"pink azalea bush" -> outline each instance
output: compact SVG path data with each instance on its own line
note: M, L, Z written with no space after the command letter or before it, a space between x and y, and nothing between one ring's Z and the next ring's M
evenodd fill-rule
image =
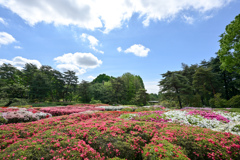
M59 116L32 122L26 123L9 124L0 126L0 159L59 159L63 160L68 159L98 160L111 159L143 160L156 159L178 159L185 160L190 159L199 160L204 159L208 160L233 159L240 159L240 137L229 133L224 133L213 131L209 129L182 125L170 123L159 123L143 121L131 121L118 118L123 112L115 112L98 112L91 114L80 114Z
M221 115L217 114L213 112L198 110L191 110L193 111L189 111L188 114L191 115L200 115L205 118L208 119L216 119L220 121L228 123L229 122L231 121Z
M62 107L64 106L56 107L45 107L40 109L41 112L49 113L53 115L54 116L68 115L70 114L82 112L89 111L102 111L106 110L102 108L97 108L93 105L86 105L82 106L70 106Z

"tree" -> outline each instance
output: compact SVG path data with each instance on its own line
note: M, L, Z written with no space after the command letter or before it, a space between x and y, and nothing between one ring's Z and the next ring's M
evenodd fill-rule
M64 95L65 101L69 101L67 100L71 101L73 99L73 95L76 90L77 85L78 81L78 77L77 77L75 72L73 71L68 70L67 72L64 72L64 76L63 78L65 82L65 90Z
M240 74L240 14L235 17L235 19L230 24L226 26L225 31L224 33L220 35L221 38L219 42L220 42L220 48L218 52L219 57L221 62L221 68L230 72L238 72L236 73Z
M133 98L133 102L137 105L142 106L146 105L148 100L149 100L149 96L145 89L139 89L136 94L134 100Z
M177 97L180 108L182 108L182 102L181 98L182 96L187 95L192 92L191 86L189 85L188 80L185 76L181 75L180 72L174 72L168 71L167 73L163 74L162 73L163 79L159 82L159 86L161 86L162 87L160 92L163 94L169 95L172 97Z
M92 82L93 83L99 83L108 82L111 78L111 77L105 74L101 74L97 76Z
M79 91L78 91L80 98L81 96L81 101L85 103L89 103L91 99L89 89L90 83L88 81L82 80L82 81L79 85Z
M4 99L8 100L7 104L4 106L8 106L12 103L18 98L25 98L26 96L27 89L26 88L23 84L23 79L20 71L10 64L2 64L0 67L0 97L4 98Z
M35 73L32 79L32 82L31 82L29 87L30 91L29 90L30 96L30 98L34 101L45 101L45 100L48 96L48 94L50 90L50 86L49 81L47 77L44 73L36 72L38 73Z

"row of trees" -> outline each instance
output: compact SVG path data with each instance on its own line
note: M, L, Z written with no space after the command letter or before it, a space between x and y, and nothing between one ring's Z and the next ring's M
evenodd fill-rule
M226 106L235 107L240 107L240 13L230 24L226 26L225 32L221 35L220 44L220 48L215 58L212 58L208 61L203 60L200 64L190 65L182 64L182 70L178 71L169 71L166 73L162 74L163 79L159 82L160 90L160 96L159 94L161 100L167 100L173 103L177 102L181 108L183 105L192 106L211 106L222 107Z
M26 100L30 102L37 102L52 101L56 102L61 101L69 102L73 101L78 102L88 103L91 101L95 101L105 103L137 104L141 105L145 105L148 99L148 95L145 90L143 82L140 76L133 75L130 73L126 73L119 77L111 77L105 74L101 74L95 79L91 82L85 81L84 80L80 83L78 83L78 78L74 71L69 71L62 73L56 70L49 66L44 66L44 65L39 68L32 64L26 64L24 68L20 70L10 64L2 64L0 67L0 95L1 99L7 100L6 106L8 106L12 103L16 101L22 100Z
M235 96L240 94L240 75L235 72L231 73L225 70L221 70L220 67L221 64L218 55L216 58L212 58L208 61L202 61L201 64L190 65L182 64L182 70L178 71L169 71L163 74L162 75L163 79L159 82L160 88L160 96L161 100L166 100L178 102L179 106L182 107L183 105L192 106L211 106L215 105L213 102L212 98L220 97L224 99L228 100Z

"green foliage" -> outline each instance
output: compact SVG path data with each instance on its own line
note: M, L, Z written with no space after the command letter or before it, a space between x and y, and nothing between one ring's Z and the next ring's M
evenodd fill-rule
M214 98L211 98L209 101L209 105L210 103L211 107L222 108L226 107L228 102L227 101L227 100L221 98L221 93L218 93L214 95Z
M101 104L101 101L100 100L96 100L93 98L91 98L90 104Z
M122 109L121 110L121 111L125 111L132 112L136 109L134 108L124 108Z
M233 97L228 101L228 106L230 106L232 108L240 108L240 95L237 95Z
M218 52L219 57L222 64L221 63L221 68L230 72L238 72L236 73L240 74L240 55L239 57L240 51L240 14L235 17L235 19L230 24L226 26L225 31L220 37L221 37L220 41L220 49Z
M175 108L179 105L178 104L176 101L172 101L165 100L161 101L160 100L160 105L165 107L168 108Z
M147 94L145 89L139 89L134 98L132 101L134 104L141 106L143 106L147 104L147 102L149 99L148 92Z
M163 79L159 82L161 87L162 87L160 92L163 94L168 95L169 95L175 98L175 96L178 100L180 108L182 108L182 96L190 94L192 89L188 82L188 80L186 76L184 76L178 72L172 72L168 71L167 73L163 74L162 73Z
M0 115L0 126L2 124L6 124L7 122L7 120L6 119L2 117L1 112Z
M93 83L101 83L110 81L111 77L105 74L101 74L97 76L92 82Z
M232 129L232 131L237 132L239 132L240 130L240 125L235 125Z

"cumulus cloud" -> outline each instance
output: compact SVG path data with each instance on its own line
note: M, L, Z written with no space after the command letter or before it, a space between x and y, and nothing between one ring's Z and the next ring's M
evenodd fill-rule
M15 49L22 49L22 47L20 46L14 46Z
M159 85L158 81L151 81L147 82L144 82L145 87L147 91L147 93L154 93L158 94L159 90L159 88L158 83Z
M88 41L89 45L90 48L97 52L104 54L104 52L100 50L96 49L96 46L99 46L99 40L94 37L94 36L86 34L87 33L82 33L82 35L80 36L83 41Z
M5 25L7 25L7 23L8 22L4 21L4 19L0 17L0 23L1 23Z
M120 48L119 46L117 49L118 52L121 52L122 50L121 46Z
M8 8L13 12L17 14L29 24L34 25L39 22L52 23L56 25L75 25L79 27L93 30L97 28L104 29L104 32L107 33L113 29L121 27L125 22L129 21L133 14L136 13L138 14L142 21L143 25L148 26L151 20L158 20L158 21L171 19L178 16L177 15L182 12L193 11L197 13L201 12L201 14L215 9L221 8L234 0L183 0L185 1L177 0L113 0L100 0L102 1L94 0L89 0L85 1L73 0L69 1L63 0L40 0L31 0L31 2L24 0L0 0L0 4Z
M132 53L137 56L141 57L145 57L149 54L147 53L150 52L150 49L145 47L146 46L144 46L140 44L135 44L133 45L129 48L124 51L126 53Z
M91 80L95 79L97 77L91 76L86 77Z
M194 18L189 16L184 15L183 18L185 21L185 22L189 24L193 24L194 20Z
M2 44L3 45L7 45L11 43L16 42L15 38L11 35L5 32L0 32L0 48Z
M24 58L20 56L16 56L18 57L15 57L11 60L4 59L0 59L0 65L2 65L4 63L8 64L8 63L12 65L21 70L25 65L27 63L31 63L35 65L39 68L42 66L40 62L37 60L33 60Z
M90 53L83 53L77 52L73 54L72 53L68 53L58 57L54 58L54 62L55 61L58 63L57 68L64 72L68 70L72 70L76 72L77 75L80 75L85 73L87 68L88 69L90 68L92 69L98 67L102 64L102 61L100 60L92 54Z

